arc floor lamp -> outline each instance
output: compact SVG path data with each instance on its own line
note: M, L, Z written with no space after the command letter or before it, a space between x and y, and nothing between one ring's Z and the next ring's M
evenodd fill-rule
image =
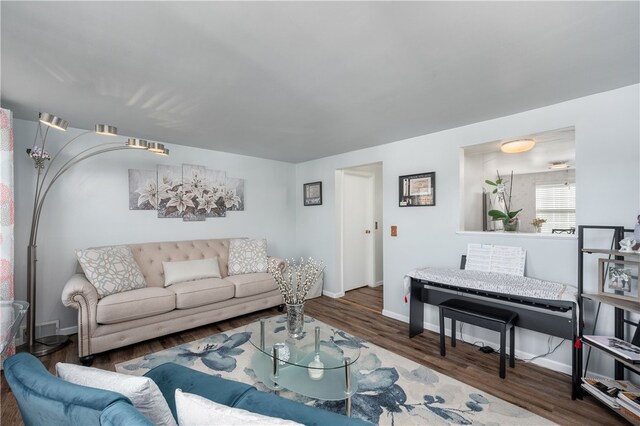
M37 240L39 223L45 199L51 188L60 177L70 169L79 163L87 159L104 153L121 150L134 149L146 150L161 155L168 155L169 151L163 144L130 137L126 142L101 143L72 154L67 158L66 162L59 164L55 162L71 143L85 135L94 132L86 131L65 142L55 155L51 156L45 149L46 141L48 133L51 128L66 132L68 121L48 113L39 113L38 127L32 148L27 149L27 153L34 161L37 174L28 250L27 295L30 308L27 318L26 339L29 352L37 356L42 356L55 351L59 349L68 342L68 336L60 335L47 336L36 339L35 334L37 274ZM95 124L95 133L102 135L117 136L117 128L111 125ZM41 146L36 145L40 138Z

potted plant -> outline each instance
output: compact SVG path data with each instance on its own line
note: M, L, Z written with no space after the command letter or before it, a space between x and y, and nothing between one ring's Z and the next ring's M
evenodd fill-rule
M540 218L535 218L531 223L534 227L534 229L536 233L540 233L543 224L546 223L546 219Z
M497 180L495 181L485 180L485 183L493 187L492 193L496 195L496 205L502 207L502 210L494 209L490 210L487 214L495 220L501 220L503 223L503 227L504 231L513 232L518 230L519 222L517 216L523 209L512 210L511 203L513 176L513 171L511 171L511 177L509 182L502 179L498 171L497 172ZM509 183L509 187L508 192L506 185L507 182Z

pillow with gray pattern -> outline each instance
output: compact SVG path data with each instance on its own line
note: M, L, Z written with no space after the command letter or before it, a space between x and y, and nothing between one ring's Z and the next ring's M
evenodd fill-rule
M135 261L131 249L127 246L108 246L110 247L94 248L82 250L76 250L76 255L81 266L88 280L93 284L97 291L99 298L112 294L146 287L146 283L137 263Z
M230 241L228 265L228 276L252 273L267 272L268 261L267 254L267 243L266 239L235 239Z

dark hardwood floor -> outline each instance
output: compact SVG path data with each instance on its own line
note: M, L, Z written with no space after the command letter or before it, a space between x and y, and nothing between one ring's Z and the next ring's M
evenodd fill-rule
M427 331L411 339L408 338L408 324L382 316L382 287L357 289L349 292L341 299L332 299L325 296L308 301L305 305L305 313L407 358L524 408L559 424L586 425L607 425L626 424L622 419L589 396L581 400L572 401L570 397L570 377L532 364L516 361L516 369L508 369L506 380L500 379L497 373L498 358L496 354L483 354L474 346L460 342L454 350L449 350L444 358L439 355L439 334ZM164 337L155 339L97 355L93 366L113 371L115 364L140 356L245 325L261 317L279 314L277 308L270 309ZM2 374L1 405L1 425L8 426L22 424L15 400ZM64 349L40 359L52 373L57 362L78 363L75 335L71 344Z

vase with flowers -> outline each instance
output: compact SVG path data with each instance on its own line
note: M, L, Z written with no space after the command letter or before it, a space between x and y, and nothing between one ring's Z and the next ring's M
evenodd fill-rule
M301 336L303 332L304 318L304 303L307 293L314 284L324 268L323 262L317 262L310 257L305 261L302 257L299 261L293 259L289 260L285 260L284 268L276 259L272 259L268 266L268 271L273 277L281 293L287 308L287 329L290 337L296 338Z
M536 233L540 233L542 229L543 224L546 223L546 219L540 218L535 218L531 223L533 226Z
M513 181L513 171L511 171L510 181L505 181L501 176L497 170L497 178L495 181L485 180L486 184L494 187L491 193L495 195L495 203L497 208L488 211L488 215L492 217L493 219L502 221L504 231L511 232L518 231L519 223L518 215L523 209L513 210L511 204ZM507 190L507 183L509 183L509 186Z

